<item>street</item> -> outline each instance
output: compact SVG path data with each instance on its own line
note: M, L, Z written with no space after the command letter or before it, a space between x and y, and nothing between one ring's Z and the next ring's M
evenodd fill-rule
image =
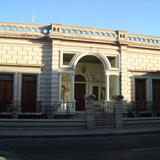
M160 133L155 134L151 134L129 135L124 136L102 137L82 137L66 138L68 137L62 138L16 138L0 139L0 148L6 149L8 151L16 155L23 160L118 160L160 160ZM4 159L7 160L9 159Z

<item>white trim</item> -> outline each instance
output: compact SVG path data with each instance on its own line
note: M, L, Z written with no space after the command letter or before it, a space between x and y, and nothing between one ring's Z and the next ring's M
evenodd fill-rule
M41 73L41 68L37 67L28 67L20 66L22 67L16 66L0 66L0 72L4 72L2 73L6 72L4 73L9 72L14 73L18 72L32 74L36 74Z
M76 66L78 62L82 57L87 56L94 56L98 58L101 62L102 63L105 70L109 70L111 67L111 66L108 59L107 58L107 57L99 53L79 53L75 55L72 59L70 64L74 70L75 68L76 70Z
M59 51L60 55L59 53L60 58L59 56L60 60L60 68L71 68L72 66L71 67L70 63L74 57L77 53L78 52L73 51L69 51L60 49ZM68 65L64 65L63 62L63 54L73 54L74 55Z

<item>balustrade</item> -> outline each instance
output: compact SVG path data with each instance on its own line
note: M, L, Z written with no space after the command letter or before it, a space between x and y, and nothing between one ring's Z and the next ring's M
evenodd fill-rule
M85 36L86 38L86 36L99 38L103 39L102 38L108 39L106 38L111 39L115 39L115 40L117 39L117 35L116 31L112 30L107 30L99 29L84 27L69 26L57 25L53 25L52 28L53 33L60 33L74 35L81 36Z
M6 31L23 33L23 32L32 33L47 34L49 34L51 31L51 26L49 25L45 25L29 24L22 24L14 23L0 22L0 32L3 31L3 32Z
M60 34L72 36L86 37L91 38L103 40L110 40L117 41L121 39L122 39L127 42L141 43L145 44L160 45L160 37L149 36L136 34L133 34L121 31L110 30L102 29L87 27L70 26L57 24L48 25L28 24L13 23L7 22L0 22L0 33L8 32L19 33L28 33L37 34L48 35L51 33L56 34Z

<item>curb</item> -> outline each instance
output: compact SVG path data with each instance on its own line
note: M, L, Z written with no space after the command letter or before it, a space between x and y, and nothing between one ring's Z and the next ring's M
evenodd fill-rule
M156 129L158 130L154 130L138 131L139 130L135 131L127 131L129 132L121 131L106 133L108 132L101 133L103 132L95 133L83 133L79 134L75 133L61 134L60 133L54 134L16 134L4 135L0 135L0 138L65 138L69 137L67 138L84 137L103 137L120 136L134 135L143 134L149 134L160 133L160 129Z

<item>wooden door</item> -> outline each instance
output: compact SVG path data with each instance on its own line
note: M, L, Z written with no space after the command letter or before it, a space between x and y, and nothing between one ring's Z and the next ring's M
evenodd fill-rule
M85 83L75 83L75 94L76 106L76 110L79 111L84 111L85 109L85 101L84 97L86 92L86 87Z
M136 79L135 82L135 97L136 105L136 109L140 111L144 111L146 108L146 79Z
M25 112L36 112L36 87L37 89L36 84L37 86L36 81L36 76L32 75L23 75L22 78L22 111Z
M156 110L160 110L160 80L152 80L152 94L153 106L153 110L158 111Z
M12 104L13 98L13 76L11 75L0 75L0 111L5 111L9 112L13 109L11 108L10 107L11 102Z

